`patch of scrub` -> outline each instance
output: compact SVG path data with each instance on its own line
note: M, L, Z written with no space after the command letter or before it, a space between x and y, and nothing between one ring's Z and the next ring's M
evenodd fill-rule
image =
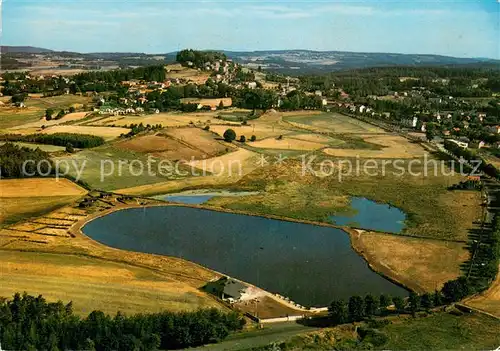
M351 207L355 212L351 215L344 214L331 216L330 218L335 224L343 226L352 226L369 230L373 230L391 233L401 233L405 226L406 216L404 212L397 208L387 204L380 204L362 197L353 197L351 200Z

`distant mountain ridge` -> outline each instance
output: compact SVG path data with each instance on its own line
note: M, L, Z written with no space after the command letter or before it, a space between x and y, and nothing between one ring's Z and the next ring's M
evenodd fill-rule
M54 51L52 50L41 48L30 46L0 46L0 52L5 53L26 53L30 54L49 53Z
M500 60L484 58L460 58L449 56L430 54L371 53L365 52L330 51L319 51L296 49L292 50L270 50L241 52L225 50L210 50L224 52L229 58L255 69L259 67L268 70L288 74L321 73L350 69L395 66L434 66L484 64L500 64ZM2 53L24 53L29 54L52 53L64 56L81 56L90 59L101 59L125 63L134 62L144 62L148 65L148 60L153 57L164 56L164 62L174 62L177 52L157 54L114 52L79 53L65 51L63 52L29 46L1 46Z

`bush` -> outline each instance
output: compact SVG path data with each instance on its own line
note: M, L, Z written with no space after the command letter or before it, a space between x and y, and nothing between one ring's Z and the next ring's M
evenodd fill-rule
M250 139L251 143L252 142L256 141L256 136L254 135L252 135Z
M208 125L203 128L205 131L209 131L210 130L210 126Z
M242 143L246 142L246 137L243 135L241 135L239 141Z
M235 140L236 138L236 134L234 130L232 129L228 129L224 132L223 136L225 141L227 142L231 142Z
M71 106L69 109L69 113L74 113L76 111L75 107Z
M74 151L74 148L72 144L70 143L69 142L66 146L66 152L71 153L75 152Z

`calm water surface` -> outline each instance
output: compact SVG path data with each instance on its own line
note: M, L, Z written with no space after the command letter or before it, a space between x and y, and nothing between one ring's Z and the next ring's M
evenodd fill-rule
M354 294L381 293L403 296L407 294L405 290L380 276L371 270L363 259L351 249L349 236L344 232L337 229L249 216L182 207L167 206L138 209L126 209L98 218L84 226L83 232L90 237L109 246L129 250L180 257L200 264L220 272L243 280L275 293L280 293L305 306L326 306L335 298L347 298Z
M343 226L347 226L349 225L364 229L381 231L391 233L399 233L404 229L406 216L404 212L397 208L386 204L382 204L360 197L353 197L351 200L351 207L354 211L354 215L339 215L330 217L334 223Z

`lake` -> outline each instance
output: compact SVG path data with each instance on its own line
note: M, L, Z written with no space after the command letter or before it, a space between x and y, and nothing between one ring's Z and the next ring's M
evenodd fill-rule
M406 216L404 212L397 208L387 204L382 204L360 197L353 197L351 200L351 207L354 213L351 215L346 215L342 214L329 217L336 224L342 226L351 226L371 230L375 230L390 233L401 233L405 226Z
M364 260L351 248L349 235L338 229L250 216L177 206L126 209L95 219L84 226L82 230L88 236L111 247L134 251L180 257L258 286L271 292L283 295L302 305L319 307L328 305L334 298L348 298L352 295L369 293L376 294L384 293L401 296L407 295L407 291L372 271Z

